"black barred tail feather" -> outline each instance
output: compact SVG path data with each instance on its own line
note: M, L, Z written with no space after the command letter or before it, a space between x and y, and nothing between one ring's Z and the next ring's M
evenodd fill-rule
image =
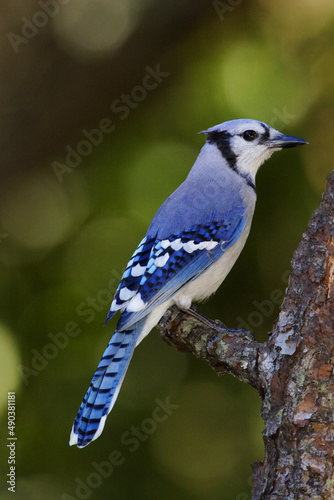
M141 333L143 321L139 321L131 330L127 330L120 332L116 331L108 345L100 362L74 422L70 438L70 445L76 445L81 448L87 445L92 441L99 437L103 430L108 413L110 412L116 400L140 333Z

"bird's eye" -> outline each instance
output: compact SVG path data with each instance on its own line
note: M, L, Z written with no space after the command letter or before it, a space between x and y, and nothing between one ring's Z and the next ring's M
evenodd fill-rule
M244 140L248 141L252 141L259 135L253 130L246 130L243 134L242 136Z

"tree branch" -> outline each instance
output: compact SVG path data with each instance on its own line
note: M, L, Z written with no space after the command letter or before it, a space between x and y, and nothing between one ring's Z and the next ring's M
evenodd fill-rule
M218 374L229 373L258 389L263 402L261 412L265 425L264 433L265 455L263 462L254 464L253 500L292 499L296 498L329 499L334 498L334 329L334 170L328 178L327 185L320 207L314 214L306 232L293 256L291 275L283 304L269 340L262 344L257 343L251 333L240 329L232 330L193 311L187 312L180 311L174 306L166 312L159 324L159 329L164 339L176 345L179 350L191 352L197 357L205 359Z
M229 373L241 380L259 389L258 370L258 352L261 345L255 341L252 333L241 329L227 329L222 323L213 321L200 314L194 307L188 312L179 310L176 305L168 310L160 321L158 328L164 339L169 343L175 344L178 350L190 352L195 356L206 360L215 371L220 375Z

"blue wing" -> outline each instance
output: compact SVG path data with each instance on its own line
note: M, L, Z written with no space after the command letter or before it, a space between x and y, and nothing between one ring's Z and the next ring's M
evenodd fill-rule
M115 332L103 356L80 408L73 426L70 443L83 447L101 434L108 414L115 402L138 339L140 336L147 317L153 309L169 299L184 286L202 274L215 262L236 242L244 229L247 217L243 206L239 205L238 209L234 208L219 218L203 223L189 225L189 229L178 230L166 237L166 226L163 233L149 231L136 250L127 266L111 306L106 322L119 310L122 314Z
M241 206L238 211L234 210L226 214L223 219L196 226L177 234L173 233L167 238L162 239L146 236L139 245L128 264L116 293L109 313L106 322L119 310L123 313L117 326L118 331L125 330L146 316L156 307L172 297L181 288L204 272L223 255L223 253L237 241L245 226L246 220L246 215Z
M127 267L115 295L107 321L119 310L122 312L117 328L102 358L79 410L73 426L70 443L83 448L101 434L108 414L115 402L137 342L148 314L156 307L170 298L185 285L203 273L215 262L236 242L244 228L247 215L231 212L223 220L211 222L205 225L196 226L179 234L175 233L164 239L145 237L139 245Z

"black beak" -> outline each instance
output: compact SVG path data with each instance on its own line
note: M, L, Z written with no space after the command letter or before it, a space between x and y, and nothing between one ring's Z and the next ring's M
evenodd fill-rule
M268 139L267 143L269 148L290 148L303 145L308 143L309 142L305 140L294 136L280 134L276 137L272 139Z

